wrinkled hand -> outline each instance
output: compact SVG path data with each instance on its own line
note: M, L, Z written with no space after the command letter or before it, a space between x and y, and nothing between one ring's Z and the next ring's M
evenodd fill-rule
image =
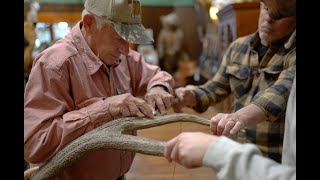
M151 88L147 93L144 98L147 103L151 106L153 114L156 114L155 108L157 107L162 115L165 115L167 110L168 111L171 107L172 103L174 100L174 96L169 93L166 91L165 91L163 87L156 86L156 87Z
M226 136L230 134L235 134L239 132L242 129L246 127L245 125L245 121L240 117L242 116L237 115L234 113L229 114L223 113L218 113L217 115L211 118L210 123L210 128L214 135L224 135Z
M117 95L112 97L107 98L105 101L110 104L109 105L109 109L108 107L109 112L113 119L124 117L138 116L139 117L145 116L150 118L154 118L154 116L152 112L152 108L142 99L135 97L131 94L130 93L126 93L126 94Z
M186 106L188 107L192 107L195 106L196 102L195 96L194 95L191 91L191 90L185 87L181 87L176 89L175 88L176 102L173 104L173 108L176 113L180 113L182 112L182 108Z
M200 132L185 132L183 133L182 133L170 140L165 144L164 155L164 156L169 162L174 161L187 168L192 168L201 167L202 165L202 160L208 148L208 146L218 138L217 136L207 134Z

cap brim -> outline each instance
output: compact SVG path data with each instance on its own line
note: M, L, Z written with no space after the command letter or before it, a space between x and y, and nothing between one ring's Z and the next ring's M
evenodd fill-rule
M154 42L153 38L149 35L145 28L142 24L129 24L114 22L112 22L113 25L116 32L124 39L128 42L130 43L137 44L145 44L152 43Z

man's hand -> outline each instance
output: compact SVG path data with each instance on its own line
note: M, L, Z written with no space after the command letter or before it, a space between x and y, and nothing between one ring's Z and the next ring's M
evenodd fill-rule
M152 107L152 110L153 114L156 114L155 108L157 107L162 115L165 115L167 110L168 111L171 107L172 103L174 100L174 96L167 92L163 87L159 86L155 86L148 91L144 98L147 103Z
M218 113L217 115L211 118L210 123L210 128L214 135L224 135L226 136L230 134L234 134L238 133L241 129L245 128L245 124L243 119L234 113L229 114L225 113Z
M118 95L111 97L110 97L105 100L109 105L108 109L110 114L112 117L114 119L122 117L127 117L136 116L140 117L145 116L150 118L154 118L154 116L152 112L152 108L143 100L139 98L134 97L132 94L128 93L124 94Z
M186 106L188 107L192 107L196 105L196 99L194 95L191 91L191 90L185 87L183 87L175 89L176 101L173 105L173 108L176 113L178 113L182 112L182 108Z
M209 145L213 142L217 140L217 136L207 134L199 132L190 132L186 133L186 132L180 134L166 143L164 151L164 156L169 162L174 161L187 168L192 168L201 167L202 165L202 160L207 150Z
M240 130L245 128L248 127L253 126L268 119L263 110L258 106L254 104L250 104L231 114L220 113L210 119L210 127L213 134L218 135L222 135L237 134Z

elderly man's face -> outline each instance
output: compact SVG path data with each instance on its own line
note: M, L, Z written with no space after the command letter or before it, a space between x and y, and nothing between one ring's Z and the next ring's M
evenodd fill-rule
M259 0L264 3L271 18L272 17L274 19L280 19L285 17L294 16L296 15L296 0Z
M113 28L111 24L107 23L101 26L101 28L97 28L94 35L96 48L96 55L107 65L111 65L115 63L118 59L121 54L127 56L129 52L129 43L126 41L120 36L118 34Z

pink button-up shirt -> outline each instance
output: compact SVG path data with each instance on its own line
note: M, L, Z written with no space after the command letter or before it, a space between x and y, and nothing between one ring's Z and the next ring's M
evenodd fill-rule
M83 23L79 22L66 37L36 56L33 65L25 91L24 106L24 158L34 165L40 165L46 161L69 143L78 137L108 121L112 120L108 110L108 97L120 94L131 93L135 96L143 96L148 90L154 86L159 85L166 87L169 92L173 94L173 88L174 82L171 75L163 71L158 67L146 63L140 53L130 50L128 57L122 55L117 63L108 68L95 55L91 50L84 39L79 26ZM128 171L135 153L127 151L110 149L97 151L88 154L63 171L56 179L89 180L111 180L115 179ZM135 131L124 132L127 134L137 135Z

